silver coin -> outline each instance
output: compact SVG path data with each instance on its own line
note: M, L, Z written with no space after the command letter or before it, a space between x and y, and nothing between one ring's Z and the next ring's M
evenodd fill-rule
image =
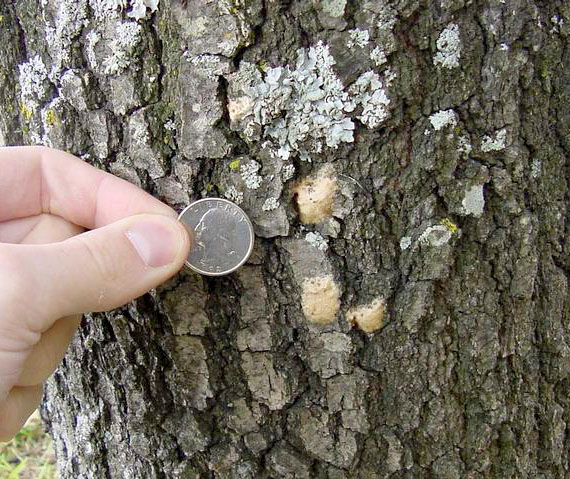
M236 270L246 262L252 252L254 241L254 230L251 222L242 209L230 201L219 198L207 198L196 201L184 209L178 218L193 234L193 246L187 258L186 265L193 270L205 275L216 276L226 275Z

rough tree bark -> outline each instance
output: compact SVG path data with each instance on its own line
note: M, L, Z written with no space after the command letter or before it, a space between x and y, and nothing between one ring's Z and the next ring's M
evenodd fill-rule
M567 1L521 0L187 0L7 0L0 4L0 140L8 144L41 143L65 149L142 187L178 209L197 198L224 195L240 203L254 221L258 240L251 261L236 274L214 279L183 272L166 285L115 312L87 317L63 364L47 386L43 413L50 425L63 478L400 478L569 477L570 383L568 193L570 142L570 8Z

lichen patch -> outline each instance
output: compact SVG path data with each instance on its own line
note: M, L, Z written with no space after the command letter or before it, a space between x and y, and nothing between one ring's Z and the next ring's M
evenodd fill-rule
M480 217L483 214L485 202L483 192L483 185L475 185L465 192L464 198L462 202L462 206L465 214L468 215L472 215L476 217Z
M30 58L28 62L24 63L19 66L19 79L21 95L21 103L26 109L24 113L31 112L25 116L32 116L37 109L39 102L45 98L48 90L48 75L46 67L42 59L39 55L35 55L34 57Z
M486 135L483 139L481 145L481 149L483 152L500 151L506 148L507 132L504 128L494 133L493 137Z
M437 224L429 227L419 236L418 241L421 244L428 246L436 247L440 247L446 244L450 241L452 237L452 233L445 225L441 224Z
M131 0L132 8L127 14L128 17L138 20L144 19L147 14L147 8L153 13L157 11L159 2L159 0Z
M349 323L356 325L358 328L367 333L371 333L377 331L382 327L385 313L385 302L380 298L376 298L375 300L368 304L356 307L349 310L346 317Z
M437 41L437 52L434 58L434 64L450 69L459 67L459 61L461 54L461 46L459 28L457 24L451 23L440 34Z
M315 178L308 177L297 184L294 190L296 194L297 204L301 222L305 224L317 224L321 222L332 214L333 202L337 187L337 180L332 174L332 169L328 168L324 168Z
M386 122L390 115L390 101L387 90L392 74L386 71L383 78L373 71L365 72L346 88L334 69L336 61L325 43L319 42L307 49L298 49L295 67L283 66L264 68L262 73L257 66L245 61L240 63L240 70L229 77L229 89L230 93L228 105L232 129L242 132L244 140L251 142L266 139L281 159L287 160L291 157L298 157L302 161L311 161L311 156L322 152L325 148L336 149L342 144L354 142L355 118L359 120L368 128L377 128ZM363 47L369 42L368 31L352 29L353 47ZM376 63L382 63L385 56L380 50L375 53Z
M117 23L115 31L115 38L110 42L109 46L111 50L111 55L107 56L103 61L104 73L110 75L118 75L128 68L133 59L132 57L135 48L141 40L142 27L137 23L133 21L128 21L123 23Z
M457 118L456 113L451 109L446 110L442 110L435 113L430 116L429 119L434 129L434 130L438 131L448 126L453 127L457 125Z
M355 47L363 48L368 44L370 39L368 30L354 29L348 31L350 37L347 43L347 48L351 49Z
M344 15L347 2L346 0L321 0L320 4L323 12L329 15L334 18L342 18Z
M302 285L302 307L305 317L309 322L324 325L333 321L340 307L340 300L339 302L340 292L338 286L330 275L323 277L314 277L305 279Z

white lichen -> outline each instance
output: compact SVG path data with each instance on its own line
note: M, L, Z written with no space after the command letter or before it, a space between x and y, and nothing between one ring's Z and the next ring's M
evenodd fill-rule
M411 242L411 237L407 236L405 236L401 238L400 243L400 249L403 251L407 249L411 246L412 240Z
M445 226L441 224L437 224L429 227L420 235L418 239L419 243L425 245L435 247L439 247L444 245L452 238L452 234L450 230Z
M459 66L459 61L461 54L461 45L459 32L459 28L457 24L451 23L440 34L437 41L437 52L434 58L434 64L439 65L445 68L451 69Z
M90 66L94 69L98 69L98 63L95 48L97 44L101 39L99 32L93 30L89 32L86 36L86 42L85 47L86 57L88 61Z
M224 197L229 200L237 204L241 204L242 203L244 198L244 194L236 189L235 186L232 185L228 187L224 193Z
M281 173L282 181L285 182L291 179L295 174L295 166L292 164L287 164L283 166L282 167Z
M51 64L50 79L55 82L59 74L65 65L68 65L71 59L71 51L75 38L80 35L81 31L88 23L88 13L86 0L60 0L56 2L53 2L56 7L53 13L53 23L47 21L45 29L46 43L52 60Z
M123 10L127 5L127 0L90 0L90 7L94 14L95 20L105 20L113 18L118 18L119 12Z
M507 132L505 127L497 132L492 136L485 136L482 141L481 148L482 152L499 151L505 149L506 145Z
M289 144L283 144L277 149L276 154L278 157L285 161L289 159L291 155L291 148Z
M258 173L261 167L259 163L251 159L248 163L241 165L240 169L240 173L245 185L249 189L256 189L260 187L262 182L262 177Z
M475 185L465 192L464 200L463 198L462 202L462 206L464 211L464 214L479 217L483 214L485 202L483 192L483 185Z
M112 54L104 59L103 64L105 74L113 75L117 75L123 72L131 63L133 51L140 41L142 28L139 24L133 21L126 22L117 24L115 32L115 39L110 42L110 46Z
M431 115L429 119L434 129L438 131L448 126L452 126L453 127L457 125L457 116L453 109L449 109L440 111L439 111Z
M380 46L376 46L370 53L370 57L373 62L375 66L379 67L387 62L387 57L385 51Z
M541 161L537 159L533 159L531 166L531 178L534 179L538 178L541 174L542 169L542 165Z
M396 78L396 73L392 68L388 67L385 71L384 73L384 77L385 85L389 88L393 83Z
M128 17L140 20L146 17L147 12L147 8L153 13L157 11L159 2L159 0L132 0L131 2L132 6L131 10L127 14Z
M358 29L353 29L348 31L350 37L347 43L347 47L350 49L356 46L362 48L369 44L369 34L368 30L363 30L356 28Z
M551 22L553 26L550 31L550 33L559 33L564 25L564 19L562 18L558 15L554 15L550 18L550 22Z
M328 242L320 233L316 232L310 232L305 235L305 240L314 247L322 251L326 251L328 248Z
M278 208L279 206L279 202L278 198L272 197L268 197L264 202L262 206L262 210L265 211L272 211Z
M42 58L38 55L34 55L29 61L19 65L19 80L22 108L27 110L23 113L29 118L37 109L38 105L45 97L48 91L48 73Z
M377 27L379 31L390 32L394 27L397 22L397 18L396 13L393 9L389 8L383 8L379 15L377 23Z
M173 119L168 119L164 124L164 128L168 131L172 132L176 130L176 125Z
M389 116L389 112L388 108L390 101L385 91L382 87L382 83L378 75L372 71L368 71L360 76L349 88L349 93L356 103L362 106L362 113L356 116L362 123L370 128L375 128L382 124Z
M150 138L147 125L144 121L143 117L139 115L140 116L131 116L128 126L129 131L132 141L139 146L145 146L149 144Z

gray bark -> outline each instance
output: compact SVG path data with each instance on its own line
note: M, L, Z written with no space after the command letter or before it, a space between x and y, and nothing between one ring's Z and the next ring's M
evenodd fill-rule
M569 473L570 375L568 197L570 138L570 9L567 1L511 0L415 0L189 0L186 9L179 1L165 0L138 20L100 0L12 0L0 4L0 138L7 143L43 143L69 151L140 186L177 209L200 197L226 195L239 201L255 223L257 241L253 257L238 273L214 280L183 272L169 283L121 309L102 315L88 315L64 362L48 384L43 412L52 432L62 478L400 478L567 477ZM308 179L331 195L333 203L313 212L303 201Z

